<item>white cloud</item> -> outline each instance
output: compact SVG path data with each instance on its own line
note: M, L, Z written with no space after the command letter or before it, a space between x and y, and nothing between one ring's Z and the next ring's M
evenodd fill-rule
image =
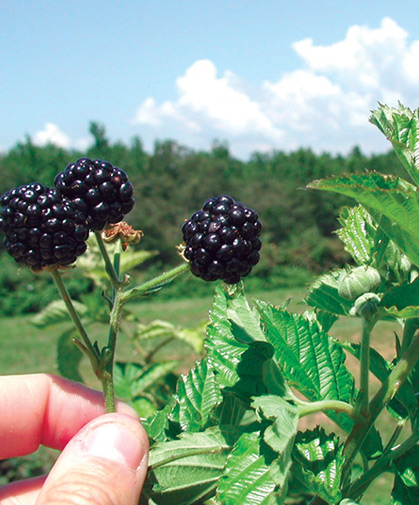
M326 46L315 46L310 38L299 41L293 44L294 49L308 65L311 70L329 72L355 73L356 76L362 70L360 80L364 79L364 74L371 72L377 75L377 71L393 65L399 54L405 52L408 33L389 18L384 18L379 29L374 29L364 26L353 26L348 30L345 40ZM370 84L375 81L366 78L366 83Z
M88 138L83 138L73 139L59 128L58 126L49 122L45 124L44 129L37 132L33 135L32 139L35 145L44 146L48 144L52 144L65 149L74 148L84 152L89 146L90 142Z
M225 72L224 77L218 77L215 65L210 60L200 60L195 63L187 70L186 74L177 80L177 85L180 95L178 105L181 110L189 110L203 117L208 118L215 128L233 135L247 134L251 131L261 132L269 136L274 137L281 133L276 131L268 117L263 113L258 103L254 101L243 91L234 86L235 76L230 72Z
M63 132L58 126L53 123L46 123L44 129L39 131L34 134L33 139L34 144L41 146L44 146L48 144L54 144L65 149L69 149L71 142L70 137Z
M380 102L396 105L399 100L413 108L419 104L419 40L409 41L409 34L390 18L384 18L378 28L356 25L349 28L344 39L326 46L317 45L309 38L294 42L293 48L302 61L300 68L283 75L275 82L265 80L257 91L249 92L239 77L227 70L219 76L213 61L199 60L192 64L176 82L178 99L158 104L153 97L148 97L137 110L133 123L148 127L158 136L166 134L193 147L193 141L202 146L204 138L208 146L214 137L228 140L234 154L245 157L257 146L288 150L301 146L309 146L318 151L345 152L357 144L366 152L389 149L383 138L368 122L370 111Z
M160 127L172 121L193 133L208 132L239 138L244 135L261 135L272 140L280 140L282 136L281 130L276 128L256 100L252 100L249 95L238 87L236 77L230 72L225 72L223 76L218 77L215 65L210 60L199 60L189 67L184 75L178 78L176 82L179 98L175 103L167 101L158 106L152 97L147 98L139 107L132 122L155 127Z

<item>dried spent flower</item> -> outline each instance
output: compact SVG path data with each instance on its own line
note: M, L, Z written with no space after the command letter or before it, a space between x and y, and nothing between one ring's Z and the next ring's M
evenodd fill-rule
M102 232L102 236L105 243L113 243L120 239L122 243L123 250L126 250L130 244L139 243L144 234L141 230L136 230L130 225L124 221L114 224L110 224L109 227Z

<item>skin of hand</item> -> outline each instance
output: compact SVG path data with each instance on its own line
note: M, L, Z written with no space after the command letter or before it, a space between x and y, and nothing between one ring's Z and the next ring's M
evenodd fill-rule
M48 476L38 477L0 487L0 505L138 505L140 495L147 471L148 455L148 438L134 410L121 402L117 402L117 413L105 414L103 395L84 386L53 375L36 374L34 375L6 376L0 377L0 460L30 454L43 445L63 451Z

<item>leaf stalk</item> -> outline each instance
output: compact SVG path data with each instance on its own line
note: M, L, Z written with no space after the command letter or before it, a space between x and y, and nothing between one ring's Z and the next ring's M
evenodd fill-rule
M298 410L300 418L307 415L313 414L319 412L323 412L332 410L336 412L343 412L347 414L352 418L354 417L354 407L348 403L338 400L323 400L312 402L307 402L300 400L295 400L298 404Z
M185 262L178 266L158 276L157 276L138 287L133 288L125 292L123 298L123 303L126 303L135 299L143 297L159 289L164 285L170 282L185 272L189 271L190 267L189 263Z

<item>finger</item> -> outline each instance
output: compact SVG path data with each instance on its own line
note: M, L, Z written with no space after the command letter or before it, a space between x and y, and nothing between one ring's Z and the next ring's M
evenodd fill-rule
M0 459L18 456L31 453L37 450L40 444L61 450L81 427L96 417L105 413L103 394L97 391L92 390L80 384L53 375L37 374L29 375L0 377L0 407L1 411L0 420ZM118 411L139 418L134 410L119 401L116 407Z
M68 444L54 466L38 497L37 505L72 505L90 504L111 505L138 505L139 498L147 470L148 438L140 423L132 417L117 413L104 415L92 421L79 432Z
M40 491L46 479L46 475L25 480L26 481L16 482L0 487L0 505L34 505L38 497Z

